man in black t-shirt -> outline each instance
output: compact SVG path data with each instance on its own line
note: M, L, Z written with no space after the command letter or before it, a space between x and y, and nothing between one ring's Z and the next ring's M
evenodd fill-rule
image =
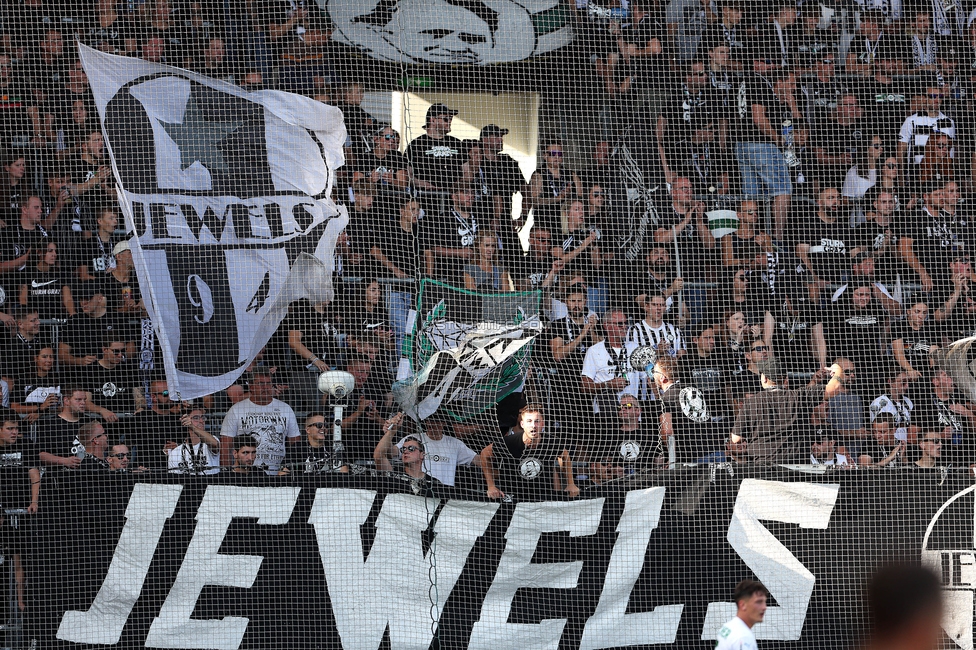
M107 312L106 299L103 293L93 287L79 287L75 294L76 302L81 308L81 312L70 317L61 331L61 339L58 344L58 357L64 371L96 363L101 353L101 345L106 335L112 332L122 332L123 337L127 337L127 329L124 323L115 316Z
M502 240L503 254L507 261L520 254L521 250L517 235L517 225L512 219L514 193L522 192L523 197L527 195L527 187L520 168L515 160L502 152L503 138L510 131L490 123L481 129L479 137L479 144L482 154L482 161L473 181L475 187L489 203L488 212L493 228Z
M68 469L77 469L81 464L81 458L78 454L80 443L78 439L80 427L87 421L86 416L88 409L88 392L82 388L74 387L63 391L63 406L57 415L42 418L38 423L38 439L37 443L40 462L47 466L58 466Z
M841 279L849 272L850 266L849 248L851 247L853 233L846 218L841 213L840 193L834 186L822 189L818 197L816 211L798 224L795 233L795 251L810 281L810 295L813 302L819 302L821 292L831 285L840 283Z
M579 489L576 485L571 459L567 449L551 436L544 433L545 419L540 406L528 405L520 409L519 424L500 441L487 445L481 453L483 472L487 486L487 497L495 499L511 496L517 498L534 498L551 495L555 488L574 497L579 495Z
M364 180L374 185L381 196L403 191L408 189L411 183L411 173L410 164L406 157L397 150L399 143L399 134L388 125L381 125L372 134L372 148L368 150L361 146L356 152L352 178L354 183Z
M116 335L106 336L102 345L101 359L76 373L74 383L88 390L92 396L92 403L90 410L98 414L109 422L117 421L119 413L133 412L145 403L145 397L142 393L141 382L131 363L126 362L126 342Z
M449 135L453 118L459 113L442 104L434 104L429 107L426 116L425 129L427 133L413 140L406 149L407 157L413 167L414 185L421 190L445 192L450 191L460 179L465 150L460 140Z
M459 184L452 192L452 209L445 215L430 215L423 220L421 229L425 260L424 272L427 276L437 278L458 286L463 286L462 275L463 266L474 256L474 245L481 220L473 207L473 193L470 187Z
M322 412L310 412L305 419L305 437L297 444L288 446L286 453L286 464L292 473L316 473L332 470L333 446L329 429L330 424ZM348 466L343 466L340 471L348 473Z
M677 361L666 355L660 355L654 367L653 376L660 395L660 430L662 443L674 435L676 443L676 457L679 462L719 462L724 460L725 429L712 424L712 416L704 391L691 384L677 379Z
M976 415L957 392L954 380L945 370L938 368L929 380L916 391L912 420L924 431L937 431L943 434L943 451L948 457L947 461L954 465L966 467L976 459Z

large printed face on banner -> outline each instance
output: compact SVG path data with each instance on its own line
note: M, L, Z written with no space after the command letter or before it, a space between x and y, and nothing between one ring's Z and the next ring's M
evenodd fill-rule
M976 485L954 495L938 510L926 529L922 546L922 561L942 576L945 610L943 620L943 628L951 639L963 650L974 650L974 625L976 618L974 599L976 592Z
M366 2L354 0L319 0L336 25L335 38L341 42L365 49L373 58L402 63L418 62L484 64L516 61L563 46L572 40L572 35L559 8L559 2L552 0L530 0L519 2L508 0L373 0Z

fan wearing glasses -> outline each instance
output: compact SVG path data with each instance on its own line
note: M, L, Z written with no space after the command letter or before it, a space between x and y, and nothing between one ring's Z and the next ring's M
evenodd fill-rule
M404 446L419 440L426 452L423 467L424 471L445 485L454 487L457 467L461 465L481 465L481 457L459 439L447 433L455 432L450 418L442 413L436 412L421 422L416 433L408 433L396 444L391 443L404 420L405 416L401 411L384 422L384 434L374 451L373 458L377 470L392 471L392 460L404 458Z
M305 417L304 428L305 434L300 442L286 449L286 465L290 467L292 471L299 473L316 473L331 469L333 456L333 447L330 438L330 423L322 412L311 412ZM348 473L348 466L343 465L339 471L343 473Z

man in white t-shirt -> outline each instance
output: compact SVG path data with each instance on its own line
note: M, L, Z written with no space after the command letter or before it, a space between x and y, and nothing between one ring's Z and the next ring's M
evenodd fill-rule
M384 435L374 451L374 461L378 470L392 471L391 459L399 458L402 446L407 437L413 437L423 443L425 450L423 469L425 473L437 479L445 485L451 486L455 484L456 469L460 465L474 464L480 467L480 456L470 449L460 440L446 433L449 427L449 422L443 415L435 414L422 421L418 431L410 433L395 444L391 444L392 438L396 433L404 417L403 413L398 413L384 423Z
M234 438L240 435L252 435L258 443L257 453L253 466L264 468L269 475L276 475L285 456L286 444L296 444L301 436L294 411L288 404L273 397L272 377L267 369L256 368L249 385L249 398L234 404L228 411L221 426L221 465L229 467L234 465L231 453Z
M768 591L760 582L748 579L740 582L735 588L734 595L737 608L737 615L723 626L718 632L715 650L757 650L757 642L752 629L755 624L762 622L767 606Z
M182 443L168 451L168 467L171 472L197 475L218 473L220 465L220 441L207 431L206 410L202 408L193 408L182 415L180 422L184 428L185 437Z

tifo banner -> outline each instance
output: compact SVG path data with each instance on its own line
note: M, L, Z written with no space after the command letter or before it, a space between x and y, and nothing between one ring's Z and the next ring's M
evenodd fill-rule
M59 479L48 498L59 507L47 509L36 525L39 602L57 608L35 613L42 640L66 647L237 648L586 648L654 647L711 648L718 628L736 612L730 596L738 580L757 577L771 591L770 607L755 631L764 648L851 648L866 630L860 588L877 564L894 556L922 559L941 573L949 605L945 627L959 648L972 649L976 488L969 473L930 471L843 471L822 475L776 469L710 467L665 471L589 491L574 501L496 503L445 493L442 498L415 497L403 481L344 475L249 477L227 474L203 481L143 483L133 476L71 474ZM63 530L72 530L72 543L64 543Z
M424 419L439 409L460 421L481 413L522 386L535 337L542 331L540 291L486 294L459 289L438 281L422 280L417 299L417 308L411 332L404 344L410 367L402 370L400 379L394 387L394 393L401 407L415 419Z
M229 387L266 343L286 314L288 302L306 296L314 301L331 300L335 242L348 217L329 199L336 169L343 163L342 147L346 134L340 110L308 98L278 91L251 92L195 73L132 58L111 56L80 45L80 56L90 81L117 182L139 284L162 349L170 391L185 401Z
M362 49L372 58L399 63L484 64L512 62L553 51L573 41L572 15L565 4L555 0L495 0L488 2L475 0L317 0L328 13L335 27L334 38L339 42Z

